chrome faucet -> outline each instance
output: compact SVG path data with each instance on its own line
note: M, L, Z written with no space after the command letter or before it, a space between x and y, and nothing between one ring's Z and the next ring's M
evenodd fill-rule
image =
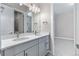
M34 33L36 36L38 32L35 30Z
M19 32L16 32L17 36L18 39L19 37Z

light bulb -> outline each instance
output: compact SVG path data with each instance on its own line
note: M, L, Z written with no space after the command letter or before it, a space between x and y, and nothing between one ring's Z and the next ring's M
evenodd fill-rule
M34 13L35 11L36 6L34 4L33 3L32 10Z
M40 8L39 7L38 12L40 12Z
M29 10L32 11L32 6L29 6Z
M37 13L37 6L35 9L35 13Z
M20 3L19 5L22 6L24 4Z

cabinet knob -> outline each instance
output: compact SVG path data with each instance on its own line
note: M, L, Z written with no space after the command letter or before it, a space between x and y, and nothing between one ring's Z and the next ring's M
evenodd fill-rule
M24 50L24 56L27 56L27 54Z

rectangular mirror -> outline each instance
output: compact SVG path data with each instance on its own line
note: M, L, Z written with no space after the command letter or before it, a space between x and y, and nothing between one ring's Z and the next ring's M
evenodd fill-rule
M24 6L20 6L18 3L14 3L8 4L10 3L4 3L3 5L2 3L0 7L2 8L1 11L2 9L0 17L2 18L0 19L1 25L1 34L2 36L6 35L4 36L9 35L16 34L18 31L19 34L24 33L32 33L32 25L33 17L33 13L30 11L29 11L28 7L23 5Z

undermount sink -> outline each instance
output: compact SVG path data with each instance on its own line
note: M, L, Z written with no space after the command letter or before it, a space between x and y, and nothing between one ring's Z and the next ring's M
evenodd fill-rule
M25 37L21 38L17 38L12 41L18 41L22 40L29 39L29 37Z

